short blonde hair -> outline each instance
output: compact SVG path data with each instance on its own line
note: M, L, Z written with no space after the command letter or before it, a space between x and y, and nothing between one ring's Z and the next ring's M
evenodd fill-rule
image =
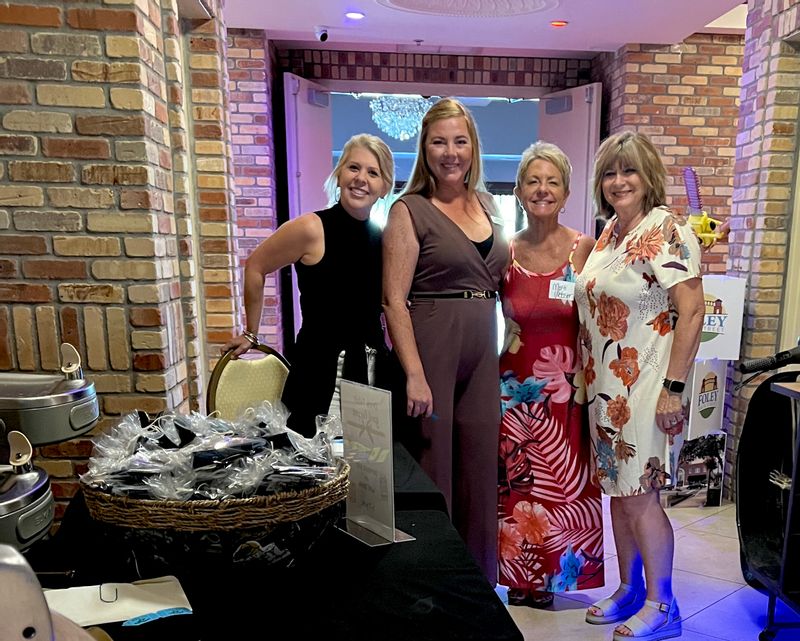
M561 176L565 191L569 193L570 180L572 169L571 163L565 153L557 146L551 143L541 141L537 141L524 150L518 167L516 183L517 189L521 189L524 178L530 164L536 160L541 160L549 162L557 168Z
M615 213L603 194L602 182L604 174L618 165L636 170L645 186L645 195L643 204L645 216L654 208L666 204L666 170L658 152L648 137L641 133L628 131L608 137L600 146L595 156L593 194L598 211L607 217Z
M429 108L422 120L421 130L418 139L417 153L411 175L404 189L402 194L420 194L426 197L430 197L436 189L436 181L427 163L425 148L430 127L434 122L451 118L461 117L465 119L468 133L472 147L471 165L466 177L467 188L469 193L477 191L485 191L482 172L481 149L477 128L473 117L467 108L459 101L454 98L442 98Z
M325 181L325 191L329 199L329 206L336 202L340 175L344 167L348 163L350 154L355 147L361 147L371 152L378 162L380 174L386 188L386 194L381 198L386 198L391 195L394 189L395 180L393 155L387 144L377 136L366 134L356 134L345 143L340 157L334 169Z

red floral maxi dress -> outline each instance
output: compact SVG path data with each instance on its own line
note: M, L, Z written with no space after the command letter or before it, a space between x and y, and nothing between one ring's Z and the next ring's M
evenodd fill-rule
M581 320L580 335L595 474L604 493L613 496L627 496L645 493L661 487L665 479L664 464L667 459L667 437L656 425L656 406L668 365L677 314L669 299L668 289L680 282L700 275L700 249L698 241L685 218L663 207L656 207L619 242L615 232L617 217L613 216L606 225L577 280L575 294Z
M511 248L512 263L505 278L502 296L503 312L514 335L500 359L502 410L499 459L499 583L514 588L557 592L598 587L604 585L602 509L599 489L590 482L589 443L584 417L581 365L577 354L578 316L574 301L551 298L551 281L575 282L575 274L571 260L581 234L573 244L569 260L560 268L546 275L529 272L514 259L513 242Z

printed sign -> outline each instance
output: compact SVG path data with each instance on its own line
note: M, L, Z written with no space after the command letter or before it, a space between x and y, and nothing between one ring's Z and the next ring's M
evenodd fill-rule
M709 360L696 360L690 373L688 389L688 393L684 393L684 403L689 405L685 413L688 417L688 424L685 430L685 439L694 439L722 429L723 420L727 361L713 359Z
M350 534L367 544L373 546L414 539L395 529L392 434L391 417L391 392L342 379L340 389L342 422L344 446L344 457L350 465L350 488L346 502L346 523L344 529Z
M703 279L705 306L704 320L697 359L713 358L735 360L739 359L746 280L715 275L705 275Z

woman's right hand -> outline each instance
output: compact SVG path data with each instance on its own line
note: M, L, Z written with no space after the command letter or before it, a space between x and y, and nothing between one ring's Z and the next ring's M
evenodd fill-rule
M424 375L419 377L408 377L406 386L407 400L407 414L412 417L420 417L431 418L433 411L433 406L432 393Z
M253 343L243 335L240 335L233 338L224 345L221 349L222 353L224 354L232 350L233 352L233 358L237 358L253 347Z

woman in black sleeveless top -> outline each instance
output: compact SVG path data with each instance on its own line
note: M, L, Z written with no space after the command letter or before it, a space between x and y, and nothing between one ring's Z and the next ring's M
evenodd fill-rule
M345 145L341 157L326 184L333 201L339 193L338 202L328 209L306 214L285 223L255 249L246 261L244 289L246 330L222 347L238 356L257 344L257 333L263 305L264 276L289 264L295 265L303 321L294 346L286 352L291 366L282 399L290 412L288 426L306 436L314 436L316 415L328 413L335 386L339 353L345 351L343 377L367 383L366 346L382 349L384 342L381 321L381 231L369 218L373 204L390 193L394 184L394 168L391 152L384 142L374 136L362 134L352 137Z

